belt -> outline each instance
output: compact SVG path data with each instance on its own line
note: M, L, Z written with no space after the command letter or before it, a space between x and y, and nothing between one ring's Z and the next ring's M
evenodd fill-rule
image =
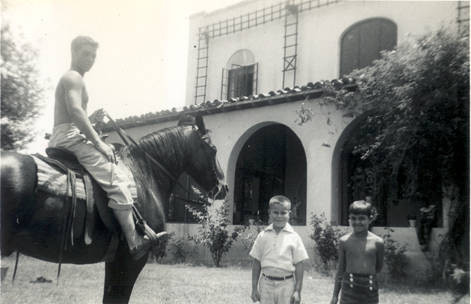
M293 278L293 275L292 274L287 276L281 277L276 277L263 274L261 274L265 277L270 280L280 281L288 279Z

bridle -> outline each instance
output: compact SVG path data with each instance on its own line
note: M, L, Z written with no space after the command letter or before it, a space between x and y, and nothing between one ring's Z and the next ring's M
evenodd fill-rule
M159 168L177 185L187 194L193 194L186 187L182 185L174 175L162 164L139 146L135 140L116 124L116 123L107 112L105 115L111 122L113 127L124 143L128 147L133 147L138 150L151 162ZM219 178L220 174L220 170L217 164L217 160L211 163L211 170L215 175L217 179L217 184L207 193L215 193L212 198L214 200L221 191L225 188L227 188L227 186L220 187L221 183ZM212 144L208 133L201 135L203 142L209 146L216 154L217 148ZM184 201L191 204L201 204L206 205L209 203L200 199L196 200L192 200L174 196L174 197ZM212 191L217 190L216 193Z

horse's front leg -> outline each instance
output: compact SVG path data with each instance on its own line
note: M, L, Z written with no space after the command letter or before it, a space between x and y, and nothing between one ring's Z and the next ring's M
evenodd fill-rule
M129 252L127 245L124 241L121 241L115 257L114 261L105 263L105 281L103 303L128 303L136 280L147 261L148 253L144 257L137 261L133 260Z

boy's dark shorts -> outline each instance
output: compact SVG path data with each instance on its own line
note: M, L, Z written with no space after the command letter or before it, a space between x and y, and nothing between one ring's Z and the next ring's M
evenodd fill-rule
M340 304L375 304L379 303L378 290L378 286L377 279L375 275L364 274L346 273L342 281Z

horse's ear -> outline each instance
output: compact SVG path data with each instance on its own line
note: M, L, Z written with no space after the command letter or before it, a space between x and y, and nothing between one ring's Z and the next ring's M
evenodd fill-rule
M195 125L196 123L195 117L189 114L184 113L180 115L178 123L178 126L188 126Z
M195 118L196 122L196 124L200 133L204 135L205 133L206 135L207 131L205 127L203 119L201 115L197 115Z
M180 117L178 122L178 126L196 126L201 134L205 134L207 133L202 116L198 114L199 115L192 116L194 115L183 113Z

